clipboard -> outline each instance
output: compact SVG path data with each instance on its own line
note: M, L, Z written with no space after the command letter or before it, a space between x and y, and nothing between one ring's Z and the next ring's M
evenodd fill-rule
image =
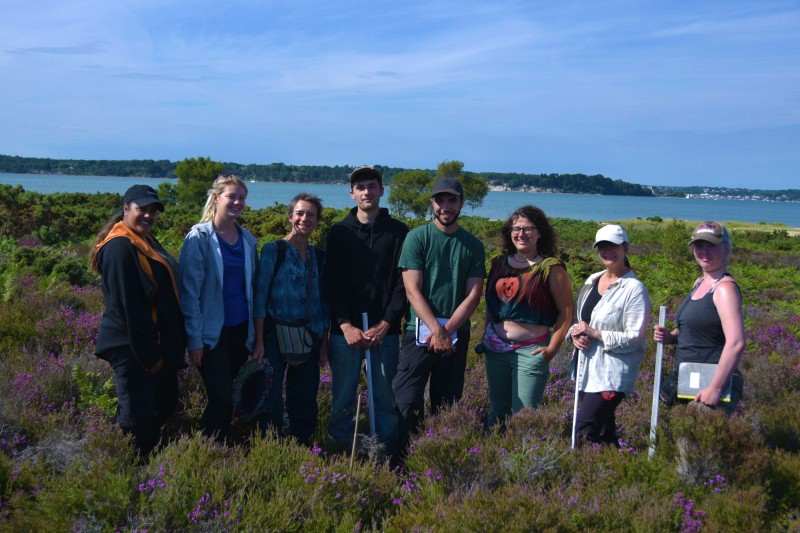
M685 362L680 364L678 374L678 381L677 396L679 399L694 400L699 391L709 386L716 372L718 364L696 363L689 363ZM720 402L731 402L732 376L720 395Z
M429 342L423 342L431 333L430 329L423 321L416 317L415 326L416 330L415 337L415 342L416 346L429 346ZM452 345L455 347L458 339L457 330L451 334ZM436 319L440 325L444 326L449 319L447 318L437 318Z

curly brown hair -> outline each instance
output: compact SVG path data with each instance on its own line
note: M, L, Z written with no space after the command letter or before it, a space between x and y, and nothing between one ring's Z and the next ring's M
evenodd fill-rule
M511 228L518 218L523 217L529 220L535 226L540 237L536 247L538 253L543 257L551 257L555 256L557 243L555 233L546 216L542 210L529 204L518 208L512 213L504 224L501 230L503 253L508 254L516 253L516 249L511 238Z

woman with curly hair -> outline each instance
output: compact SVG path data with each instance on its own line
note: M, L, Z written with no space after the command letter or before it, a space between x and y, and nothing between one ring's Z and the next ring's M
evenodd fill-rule
M573 310L572 284L564 265L556 257L556 238L548 219L540 209L532 206L523 206L514 211L502 227L503 253L492 259L486 290L487 324L483 342L490 402L489 425L500 423L524 407L536 407L541 400L549 374L549 362L557 353L566 336Z

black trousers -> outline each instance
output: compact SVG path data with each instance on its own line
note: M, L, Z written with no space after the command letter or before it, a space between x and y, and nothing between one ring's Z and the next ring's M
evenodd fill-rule
M577 417L576 432L576 440L579 445L591 443L611 444L618 447L618 441L616 431L615 411L617 407L625 397L625 393L614 391L604 391L595 393L579 392L580 406Z
M412 433L417 431L424 418L425 409L424 402L425 386L429 383L430 410L433 415L441 408L460 399L463 391L464 379L469 341L469 331L460 332L453 355L443 356L432 353L426 346L416 346L414 331L404 333L397 372L392 384L398 416L398 438L397 449L401 456L405 454Z
M103 358L109 362L114 372L117 397L117 421L124 433L132 436L136 448L143 457L150 453L158 443L162 426L171 415L175 412L178 400L178 381L176 371L165 367L154 375L143 369L129 348L119 347L104 353Z
M268 399L269 410L259 418L259 422L263 435L272 428L280 436L291 436L296 438L299 443L310 447L313 443L316 430L319 410L317 400L320 379L319 354L318 349L311 354L308 360L298 365L288 365L280 353L274 335L265 337L265 357L273 368L273 380ZM284 399L284 383L285 385L285 402Z
M201 419L201 428L204 435L212 436L221 442L227 435L231 424L233 404L233 381L249 354L246 344L248 333L248 322L246 321L238 325L223 327L217 345L212 349L207 346L204 349L202 364L199 369L206 389L208 401Z

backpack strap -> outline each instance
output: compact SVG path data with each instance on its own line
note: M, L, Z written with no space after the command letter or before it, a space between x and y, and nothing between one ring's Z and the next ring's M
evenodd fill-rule
M279 239L275 241L277 249L277 253L272 275L269 292L267 298L267 303L269 304L271 297L272 290L274 283L275 278L285 260L286 254L286 241L282 239Z
M277 239L279 240L275 241L277 248L277 255L272 277L273 281L277 274L280 268L285 260L286 254L286 241L282 239Z

